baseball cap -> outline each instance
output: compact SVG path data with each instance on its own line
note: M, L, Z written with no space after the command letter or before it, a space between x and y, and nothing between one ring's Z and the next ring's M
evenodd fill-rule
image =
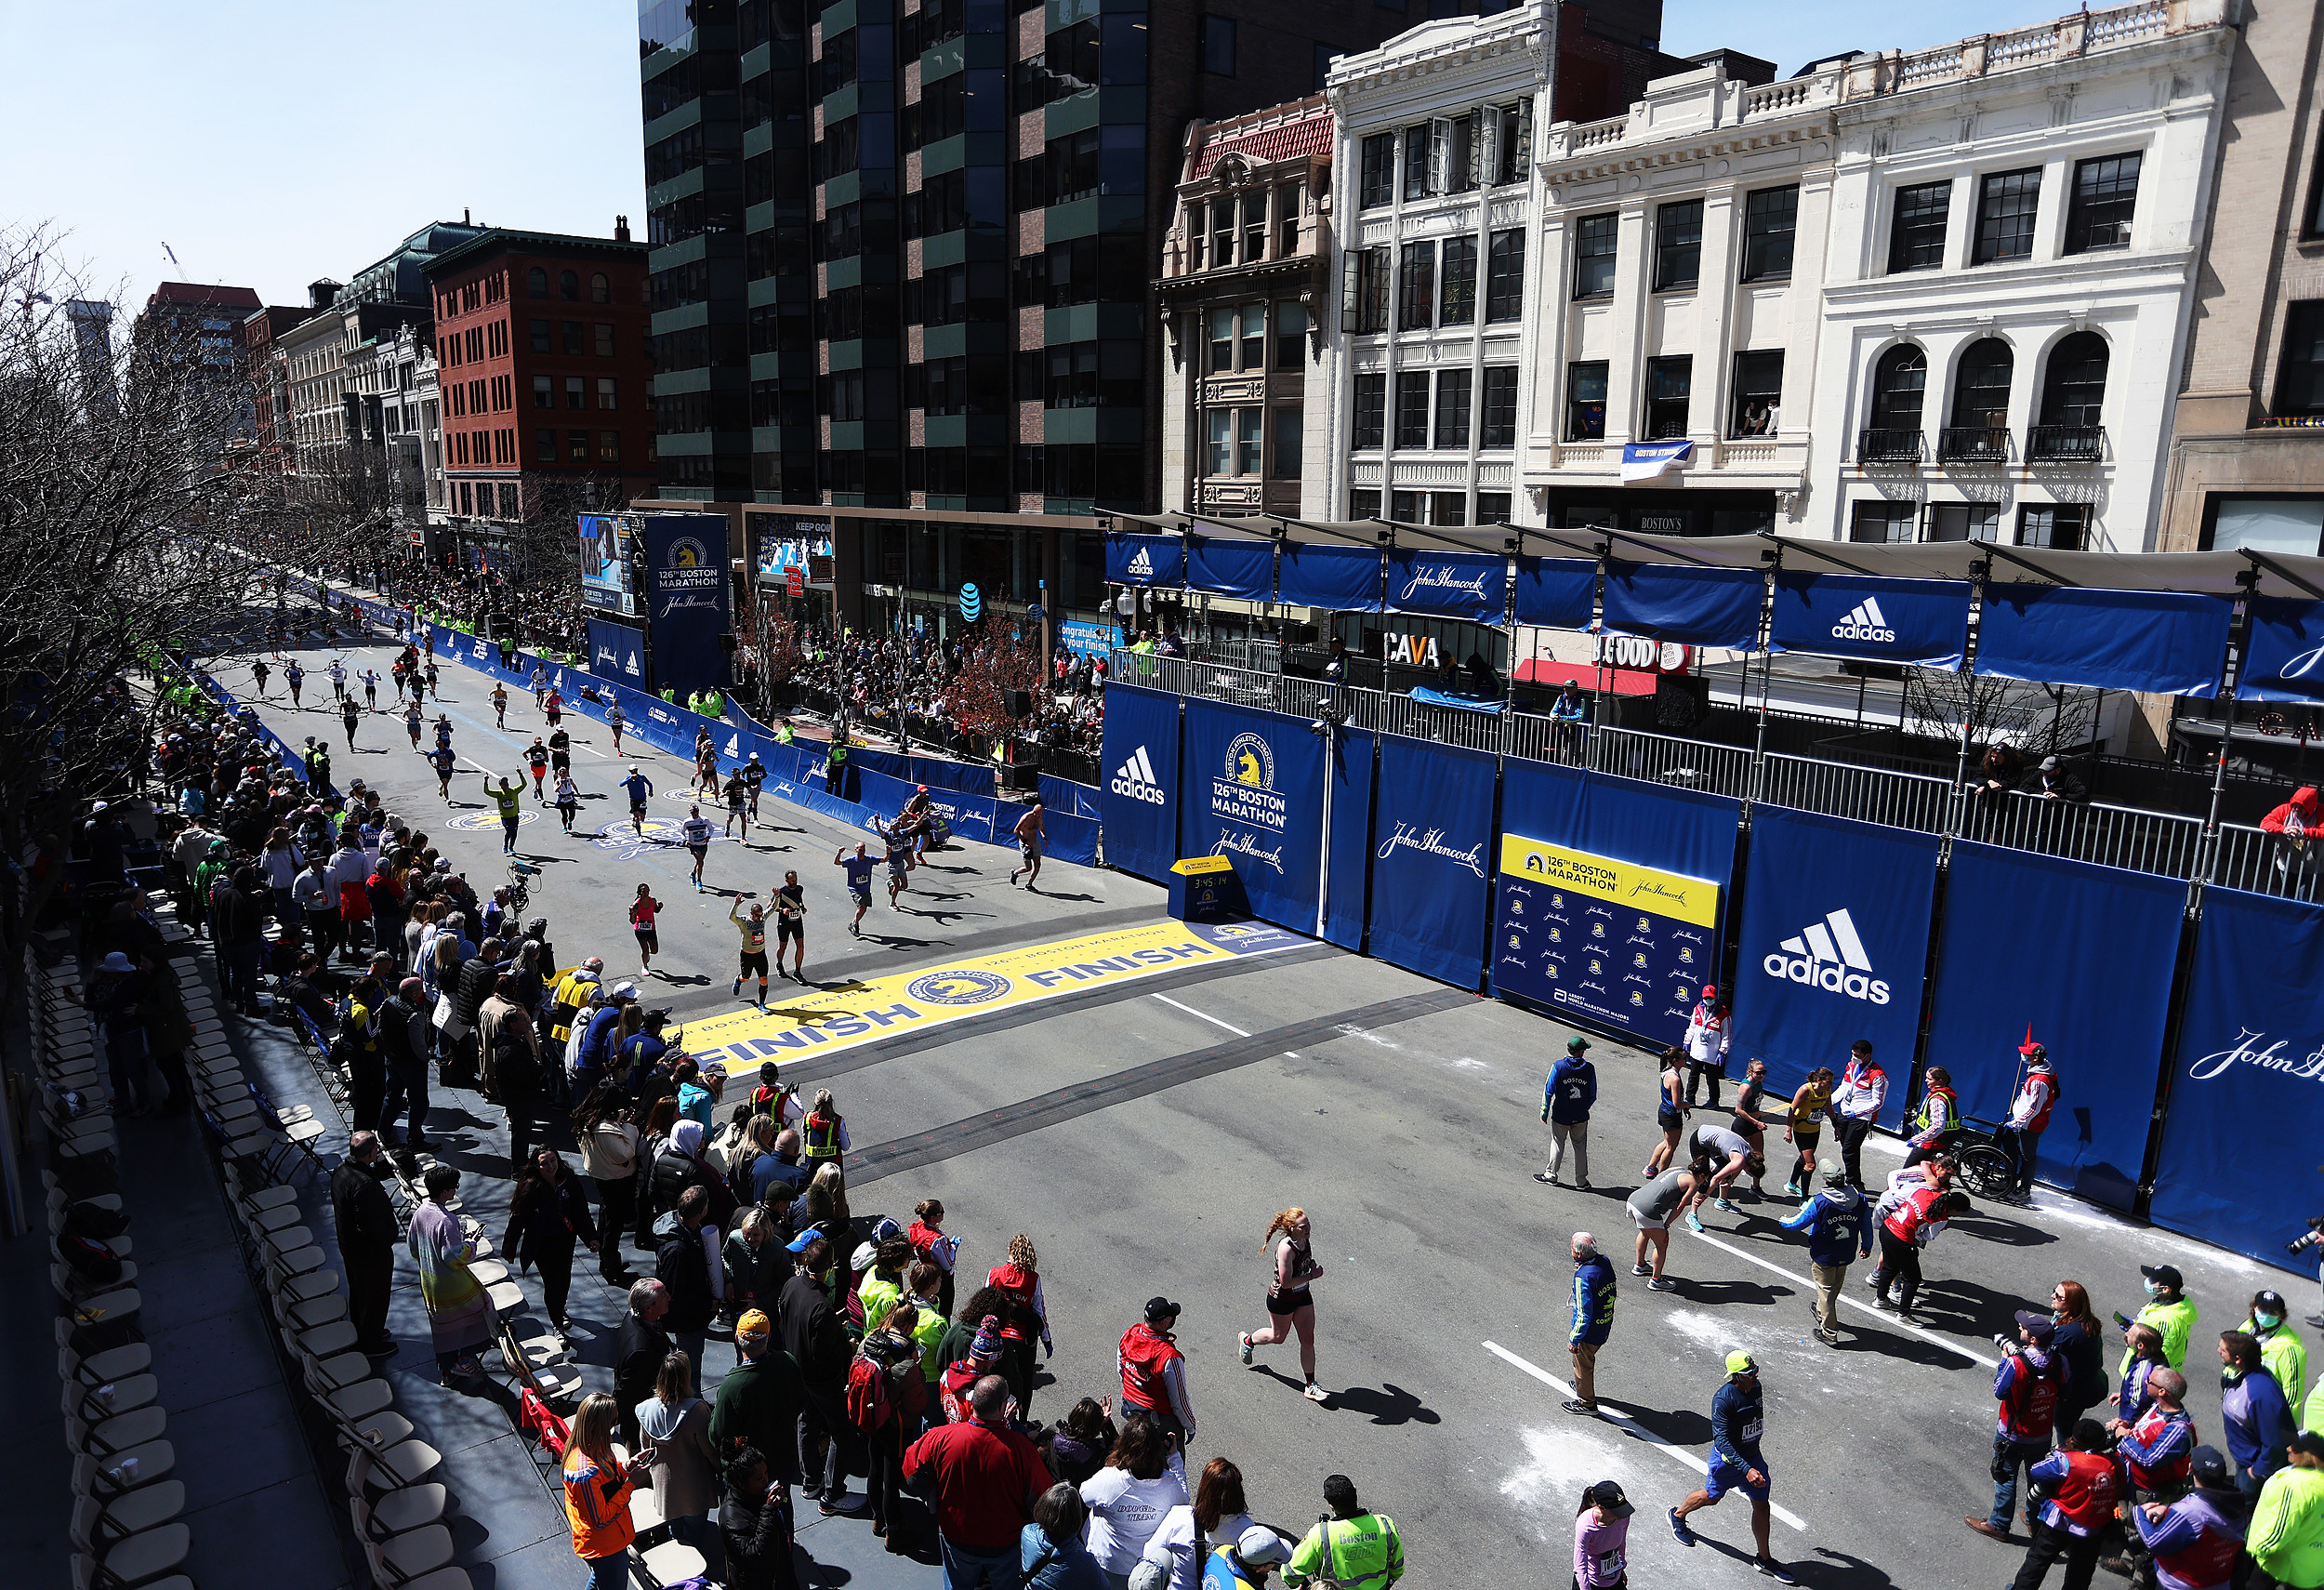
M2144 1278L2175 1289L2184 1289L2184 1281L2180 1271L2174 1266L2168 1265L2151 1266L2140 1265L2140 1272Z
M802 1253L815 1241L821 1239L822 1232L811 1227L802 1231L786 1245L786 1250L795 1254Z
M2191 1466L2196 1478L2206 1484L2223 1486L2228 1482L2229 1468L2225 1456L2214 1447L2206 1444L2198 1446L2191 1454Z
M1844 1165L1837 1160L1825 1163L1822 1170L1822 1177L1827 1186L1842 1186L1846 1180L1846 1171Z
M2044 772L2054 771L2059 765L2059 759L2053 755L2044 758L2040 766L2040 770Z
M737 1334L744 1336L765 1336L771 1332L771 1322L766 1313L755 1308L745 1312L740 1318L736 1327Z
M1729 1375L1745 1374L1756 1374L1758 1371L1755 1359L1748 1351L1736 1349L1729 1352L1724 1358L1724 1370Z
M1274 1531L1261 1525L1255 1524L1242 1531L1235 1544L1235 1553L1246 1564L1253 1566L1271 1566L1287 1564L1291 1557L1290 1550Z
M2054 1322L2049 1316L2033 1311L2017 1311L2014 1317L2016 1323L2031 1334L2039 1344L2046 1345L2053 1339L2054 1332Z
M2288 1305L2282 1294L2272 1290L2263 1290L2254 1295L2251 1303L2254 1313L2263 1309L2270 1310L2281 1316L2289 1313Z
M1578 1035L1567 1039L1566 1048L1569 1053L1579 1053L1592 1047L1586 1038Z
M1144 1307L1144 1318L1148 1323L1155 1323L1166 1318L1176 1317L1182 1312L1179 1305L1158 1295L1148 1300Z
M1618 1518L1631 1516L1634 1510L1618 1483L1611 1480L1598 1482L1590 1487L1584 1495L1592 1504L1604 1508L1610 1517Z
M616 1001L626 1000L633 1001L639 997L639 990L634 983L624 982L617 985L612 989L609 997Z
M1717 997L1718 991L1716 985L1705 985L1702 990L1702 998L1708 999Z

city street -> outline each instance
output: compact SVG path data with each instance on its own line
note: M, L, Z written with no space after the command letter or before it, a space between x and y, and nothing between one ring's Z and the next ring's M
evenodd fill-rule
M1258 1516L1296 1534L1316 1518L1322 1475L1340 1470L1403 1530L1414 1584L1549 1585L1565 1577L1580 1489L1612 1477L1638 1505L1631 1538L1633 1586L1753 1583L1748 1512L1738 1497L1691 1519L1703 1543L1690 1552L1673 1541L1662 1513L1699 1482L1723 1354L1742 1345L1763 1364L1776 1514L1772 1548L1809 1585L1997 1585L2016 1570L2023 1546L1974 1538L1961 1520L1987 1510L1993 1334L2065 1277L2083 1280L2099 1313L2136 1310L2140 1263L2176 1263L2202 1313L2189 1347L2190 1406L2205 1440L2221 1439L2212 1344L2263 1285L2285 1290L2298 1317L2316 1307L2316 1285L2042 1192L2032 1210L1977 1209L1930 1249L1919 1326L1876 1312L1855 1267L1837 1350L1810 1337L1805 1249L1774 1226L1789 1203L1749 1200L1671 1244L1676 1293L1653 1294L1628 1274L1631 1229L1621 1206L1653 1142L1651 1055L1600 1040L1591 1192L1532 1182L1547 1150L1540 1080L1569 1030L1554 1022L1271 929L1231 954L1167 924L1160 890L1118 874L1050 864L1037 895L1007 885L1013 852L970 844L933 856L897 911L879 889L859 944L832 853L856 837L834 822L771 799L748 841L715 843L699 896L682 847L629 837L605 729L572 719L588 838L563 838L549 809L529 807L520 852L545 868L529 915L548 915L561 963L601 953L613 979L636 972L625 903L643 881L665 902L662 953L643 998L720 1045L793 1028L785 1006L880 1009L898 974L946 993L1039 961L1085 973L1023 980L1043 992L831 1044L782 1049L786 1080L833 1087L853 1134L850 1185L856 1213L899 1215L936 1195L977 1280L1021 1229L1037 1244L1057 1345L1031 1416L1055 1419L1080 1395L1118 1395L1113 1344L1155 1292L1181 1302L1199 1461L1222 1452L1243 1466ZM462 765L449 815L396 717L366 716L348 755L324 672L336 654L385 673L392 648L382 641L344 654L307 652L306 710L291 712L279 672L257 709L290 743L330 735L336 781L363 777L484 889L503 876L498 832L479 777L519 770L519 750L543 724L528 693L512 687L507 733L494 730L485 676L444 664L441 681ZM1301 1398L1295 1348L1262 1348L1252 1369L1236 1364L1235 1332L1265 1323L1261 1234L1276 1209L1305 1205L1316 1230L1320 1407ZM735 1000L729 890L768 891L793 866L809 891L809 990L778 983L763 1018ZM1607 1419L1566 1414L1566 1238L1586 1227L1616 1260L1622 1293L1597 1377ZM663 831L685 815L682 763L639 750ZM1089 970L1126 942L1205 945L1166 966L1116 957L1116 976ZM591 1281L576 1289L575 1318L611 1326L618 1298ZM2090 1056L2058 1055L2066 1096L2098 1085ZM220 683L248 697L247 660L219 669ZM1893 1169L1898 1151L1883 1139L1867 1165ZM2283 1208L2287 1239L2312 1210Z

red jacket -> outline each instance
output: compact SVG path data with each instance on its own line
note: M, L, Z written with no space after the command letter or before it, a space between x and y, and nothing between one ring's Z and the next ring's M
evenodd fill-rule
M1933 1186L1923 1186L1906 1195L1898 1207L1890 1213L1883 1223L1888 1231L1901 1240L1918 1241L1923 1227L1930 1224L1928 1211L1943 1194L1942 1189Z
M1119 1344L1125 1402L1134 1406L1169 1412L1170 1407L1169 1396L1163 1375L1169 1363L1183 1357L1171 1340L1141 1320L1127 1332Z
M1032 1306L1038 1278L1037 1272L1010 1262L992 1269L988 1276L988 1284L1009 1292L1014 1307L1004 1318L1001 1333L1006 1340L1029 1341L1034 1333L1032 1325L1035 1321Z
M902 1466L906 1479L931 1473L935 1483L935 1516L940 1533L948 1542L973 1552L994 1553L1015 1548L1023 1525L1031 1521L1031 1504L1052 1481L1033 1443L1019 1433L977 1422L945 1424L918 1438L905 1452Z
M2264 831L2274 833L2302 833L2316 828L2324 819L2324 799L2320 799L2317 788L2304 787L2296 790L2290 801L2271 811L2263 820L2261 826Z

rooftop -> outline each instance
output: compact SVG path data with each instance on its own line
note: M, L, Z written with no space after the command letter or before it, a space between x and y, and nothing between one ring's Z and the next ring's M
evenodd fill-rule
M460 245L424 262L422 272L431 282L504 253L619 259L642 264L649 250L646 243L615 238L548 233L494 227Z
M1257 165L1328 155L1332 147L1333 121L1329 106L1320 94L1214 123L1195 122L1189 130L1189 150L1184 181L1201 180L1225 156L1235 153Z
M147 310L175 305L193 307L224 307L252 310L261 307L262 300L254 290L246 287L172 282L163 282L148 298Z

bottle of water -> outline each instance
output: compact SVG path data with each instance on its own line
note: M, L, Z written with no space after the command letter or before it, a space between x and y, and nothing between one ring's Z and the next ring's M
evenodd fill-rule
M135 1481L140 1461L132 1455L124 1459L121 1463L107 1470L108 1477L119 1487L125 1488Z
M99 1402L109 1408L113 1404L117 1396L117 1386L111 1382L98 1387L93 1395Z

